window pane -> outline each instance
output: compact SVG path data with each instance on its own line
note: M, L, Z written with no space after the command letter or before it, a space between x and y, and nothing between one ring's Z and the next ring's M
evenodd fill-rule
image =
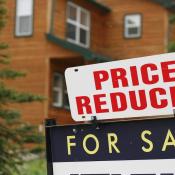
M32 33L32 17L30 16L20 16L18 17L19 23L19 33L23 34L27 34L30 33L28 34Z
M80 29L80 43L84 44L85 46L87 43L87 31L83 29Z
M52 94L53 104L54 106L58 106L58 107L62 106L62 97L63 93L62 88L63 85L62 84L63 82L62 81L63 79L61 74L57 73L56 72L53 76L53 85L52 90L53 88Z
M68 18L73 20L76 21L77 19L77 9L69 4L68 7Z
M128 28L128 34L131 35L137 35L139 33L138 28L139 27L131 27L133 28Z
M53 85L55 87L61 87L61 76L58 74L54 74Z
M60 105L61 103L61 93L60 95L59 91L53 91L53 95L52 96L54 105L55 104L56 104Z
M16 12L17 16L23 16L32 15L33 7L33 0L17 0L17 14Z
M139 27L141 24L141 16L139 15L130 15L126 16L126 21L127 25L131 26L135 26Z
M68 23L67 26L67 38L74 40L76 40L76 26Z
M87 12L81 10L80 23L83 25L88 26L88 17Z

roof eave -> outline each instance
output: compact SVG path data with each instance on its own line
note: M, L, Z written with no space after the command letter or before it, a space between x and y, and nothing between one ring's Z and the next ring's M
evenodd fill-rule
M85 0L88 1L90 3L91 3L97 7L102 10L102 11L107 13L112 11L111 8L103 4L98 2L95 0Z
M50 41L63 47L63 48L71 50L78 53L84 57L85 59L89 61L102 62L112 61L112 58L108 57L105 56L94 52L90 50L79 46L75 44L69 42L65 40L59 38L50 33L47 33L46 36L46 38Z
M169 10L171 10L175 11L175 1L171 0L165 0L167 1L163 0L154 0L154 2L158 3Z

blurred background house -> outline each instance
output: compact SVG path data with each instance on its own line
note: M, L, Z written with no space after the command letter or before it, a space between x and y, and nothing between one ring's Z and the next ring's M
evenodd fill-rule
M6 27L1 36L1 40L5 40L10 46L10 55L12 55L12 62L11 66L16 69L27 73L27 77L8 82L10 86L12 86L21 91L28 91L45 96L47 99L43 104L35 103L28 105L22 105L18 106L22 111L25 120L38 125L40 129L45 118L56 118L59 124L68 124L73 123L70 114L68 97L64 77L64 72L67 67L117 60L163 53L167 52L168 44L170 41L175 39L175 28L170 24L169 20L175 9L175 2L172 0L11 0L6 2L9 10L8 22ZM81 82L77 82L77 86L81 86Z

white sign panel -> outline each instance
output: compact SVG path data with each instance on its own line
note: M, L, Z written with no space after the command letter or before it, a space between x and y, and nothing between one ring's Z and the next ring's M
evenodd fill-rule
M175 160L169 159L166 159L162 160L149 160L121 161L112 161L86 162L79 162L59 163L53 163L53 169L54 175L175 175L175 170L174 163L175 165Z
M96 116L97 120L114 119L144 118L146 117L150 118L154 116L161 117L172 117L175 106L175 53L168 53L170 54L165 54L131 59L127 60L116 61L70 68L66 70L65 74L70 106L72 116L75 121L87 121L92 120L92 116Z

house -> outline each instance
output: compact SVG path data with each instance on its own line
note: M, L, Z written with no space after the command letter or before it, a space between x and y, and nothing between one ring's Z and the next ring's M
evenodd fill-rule
M28 73L26 77L13 81L7 82L10 86L23 91L27 91L45 96L48 99L41 103L37 103L20 105L16 105L22 112L25 120L37 124L41 124L45 118L56 118L59 124L73 123L70 114L68 97L64 77L64 72L67 67L117 60L163 53L167 52L167 46L172 34L169 29L169 16L175 11L175 2L172 0L11 0L6 2L9 10L8 21L7 25L0 37L2 41L6 41L10 46L9 53L12 57L11 67ZM81 82L77 82L77 86L81 86Z

